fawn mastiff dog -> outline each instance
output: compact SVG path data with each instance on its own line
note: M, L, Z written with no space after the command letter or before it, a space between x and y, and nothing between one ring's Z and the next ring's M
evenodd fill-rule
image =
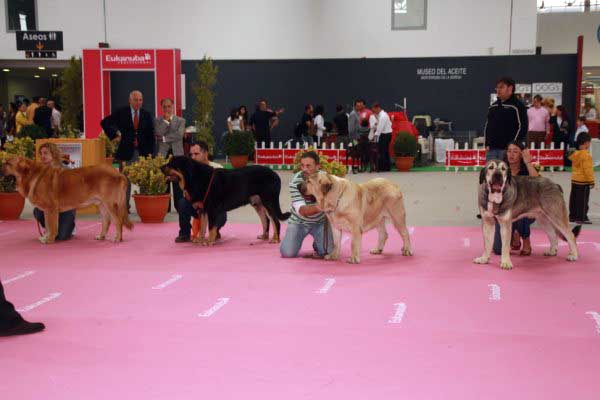
M102 216L102 229L100 234L96 236L96 240L104 240L111 222L116 226L114 241L118 242L122 241L122 227L132 229L133 225L129 219L126 204L127 179L110 165L101 165L72 169L66 169L50 166L22 157L14 157L4 162L0 170L3 175L11 175L16 177L17 187L18 192L35 206L44 211L46 231L44 235L39 238L42 243L49 244L54 242L57 234L59 213L65 211L93 204L98 205Z
M371 250L371 254L382 254L388 236L385 225L386 220L390 220L403 239L402 255L407 256L412 255L410 239L405 220L405 211L402 192L398 186L383 178L377 178L361 184L354 183L348 180L320 171L308 177L298 188L303 195L312 195L316 197L317 203L325 213L333 228L334 246L334 251L325 258L333 261L339 259L341 246L341 231L351 232L351 256L348 260L349 263L360 263L360 255L362 234L372 229L378 229L378 242L376 247Z

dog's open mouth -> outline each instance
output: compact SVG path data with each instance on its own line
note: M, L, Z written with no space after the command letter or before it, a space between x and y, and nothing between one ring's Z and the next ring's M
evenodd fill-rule
M499 193L502 191L503 187L503 186L502 182L495 182L491 184L491 192L494 193Z

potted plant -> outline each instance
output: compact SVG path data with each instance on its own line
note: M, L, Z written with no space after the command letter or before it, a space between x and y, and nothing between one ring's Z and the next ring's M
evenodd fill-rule
M18 219L21 214L24 207L25 200L23 196L17 192L16 185L16 179L12 176L0 176L0 220L13 220ZM5 143L5 151L0 152L0 166L9 159L17 156L21 156L33 159L35 151L35 144L32 138L27 137L23 138L17 138L12 142Z
M399 171L409 171L413 167L414 159L417 153L417 142L414 136L410 132L402 131L397 134L393 147L396 158L396 166Z
M167 192L167 186L166 179L160 168L169 161L160 155L155 158L149 157L140 157L139 160L125 167L123 172L133 184L137 185L139 189L133 196L137 212L143 223L162 223L168 211L170 196Z
M48 137L46 133L42 127L34 124L29 125L24 125L17 135L17 136L23 138L27 137L34 140L39 139L45 139Z
M243 167L247 165L249 156L255 150L255 140L252 132L246 131L234 131L234 132L225 136L223 143L223 148L226 155L230 157L232 166L235 168Z
M114 155L116 151L116 144L118 143L112 141L106 136L104 132L103 132L99 135L99 139L101 139L104 145L105 149L105 162L110 165L112 165L114 160Z
M294 173L300 172L300 163L303 152L304 153L307 151L316 151L320 159L319 163L320 167L320 170L339 177L343 177L346 176L348 169L346 165L344 165L338 161L329 162L326 156L321 153L313 147L309 147L308 149L297 152L294 161Z

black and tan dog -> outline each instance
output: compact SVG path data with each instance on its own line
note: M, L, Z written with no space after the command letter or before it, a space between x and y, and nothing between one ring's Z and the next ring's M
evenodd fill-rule
M259 207L264 207L269 216L274 227L273 235L271 242L277 244L280 240L280 221L288 220L290 213L282 213L279 202L281 183L279 176L269 168L261 166L249 166L232 170L216 169L184 156L172 157L169 163L162 167L162 171L169 180L177 182L183 191L186 198L206 218L202 218L202 225L208 220L209 235L206 244L211 245L216 241L217 230L215 225L216 217L221 213L235 209L251 203L257 210L263 224L263 236L266 216L262 217Z
M479 179L478 201L481 214L485 249L483 255L474 259L475 263L482 264L488 263L491 255L496 221L499 222L502 242L501 262L500 266L504 269L511 269L510 250L511 227L513 222L525 217L535 218L537 222L546 232L550 241L550 248L543 253L547 256L557 256L558 237L567 241L569 246L568 261L575 261L578 257L576 238L582 226L577 226L571 231L569 227L568 214L561 187L547 178L541 177L519 176L512 177L509 166L505 162L498 160L490 160L482 170Z

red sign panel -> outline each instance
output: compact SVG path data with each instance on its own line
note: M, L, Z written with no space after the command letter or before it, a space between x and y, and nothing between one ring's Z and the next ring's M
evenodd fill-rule
M531 151L532 155L532 162L538 162L542 166L564 166L564 151L559 149L558 150L554 149L555 150L543 150Z
M446 166L453 167L466 167L477 166L479 157L478 150L448 150L446 153Z
M297 149L284 149L283 162L284 165L293 165L296 154L303 150Z
M101 50L102 58L102 68L105 69L155 69L155 63L154 50L149 50L139 49L137 50Z
M329 162L338 161L338 150L318 150L318 153L325 156Z
M256 149L256 164L279 165L283 164L283 149Z

